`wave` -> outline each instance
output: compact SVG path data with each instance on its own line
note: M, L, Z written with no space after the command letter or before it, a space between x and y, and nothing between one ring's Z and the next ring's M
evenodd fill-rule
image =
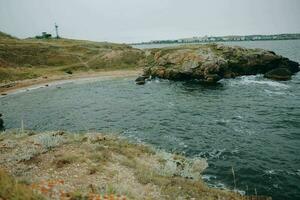
M214 180L217 179L217 176L213 175L205 174L203 176L202 174L202 179L206 181L211 181L213 178Z
M200 157L208 159L218 159L223 157L222 154L224 154L226 150L227 149L215 149L210 152L202 152L199 154L197 155Z
M243 196L246 195L246 191L245 190L235 189L232 190L223 183L219 182L213 183L207 182L207 185L213 188L225 190L230 191L232 191L239 194Z
M295 170L293 171L278 169L267 169L269 170L264 170L263 173L263 175L272 176L281 175L285 174L291 176L300 176L300 169Z
M286 84L275 81L274 81L267 79L263 78L262 75L257 75L255 76L243 76L235 79L231 79L229 82L229 83L231 86L238 85L265 85L278 89L287 89L291 86L286 85Z
M240 153L240 150L237 148L231 149L233 150L228 150L224 148L225 149L215 149L211 151L205 152L201 152L197 154L197 157L204 158L209 160L214 159L224 159L225 157L235 155Z
M265 89L264 91L271 96L276 95L286 95L286 93L285 92L273 91Z
M279 171L272 169L268 169L270 170L266 170L265 169L264 174L269 175L274 175L278 174Z

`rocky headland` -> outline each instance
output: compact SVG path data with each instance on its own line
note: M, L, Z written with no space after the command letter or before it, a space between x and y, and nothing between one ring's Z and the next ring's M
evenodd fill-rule
M131 142L117 136L97 133L74 134L61 131L47 132L37 132L22 130L10 130L0 134L0 199L32 200L41 199L79 199L135 199L139 200L144 199L195 199L203 200L212 199L249 200L252 196L243 196L233 191L210 188L203 182L201 173L207 166L206 160L199 158L187 158L181 155L168 153L161 150L157 150L150 146Z
M174 80L192 80L194 79L209 83L215 83L224 78L234 78L238 76L262 74L267 78L275 80L289 80L293 74L299 71L299 63L290 60L271 51L260 49L251 49L234 46L227 46L220 44L207 44L203 45L191 45L167 48L155 49L150 49L145 52L146 59L145 63L144 74L136 80L136 84L143 84L148 78L158 78Z

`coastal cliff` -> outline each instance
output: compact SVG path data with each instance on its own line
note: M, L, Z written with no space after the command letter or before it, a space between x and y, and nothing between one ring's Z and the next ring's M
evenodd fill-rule
M293 74L299 71L299 63L289 60L289 59L276 54L274 52L260 49L251 49L234 46L227 46L220 44L207 44L203 45L193 45L156 49L151 49L146 51L146 63L143 76L137 79L137 83L143 83L144 80L150 77L153 78L157 77L160 78L174 80L187 80L196 79L205 82L214 83L224 78L233 78L239 76L248 75L265 74L265 77L276 80L289 80Z

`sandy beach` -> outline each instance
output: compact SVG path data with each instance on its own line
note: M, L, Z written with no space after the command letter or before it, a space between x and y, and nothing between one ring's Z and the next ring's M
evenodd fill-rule
M114 70L110 71L86 72L80 72L75 74L67 75L69 74L63 75L59 75L45 76L33 79L29 79L11 82L0 84L0 92L1 96L4 96L8 94L20 91L34 88L38 88L46 86L48 86L51 84L62 84L66 82L79 80L84 79L106 78L128 77L133 76L137 76L142 73L142 69L136 69L134 70Z

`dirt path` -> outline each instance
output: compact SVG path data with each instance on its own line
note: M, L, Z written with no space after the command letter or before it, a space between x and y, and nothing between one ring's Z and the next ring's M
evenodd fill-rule
M83 61L81 57L79 56L77 57L80 62L80 64L84 65L86 68L90 68L89 64L88 66L88 60L87 62ZM76 65L76 64L75 63L75 65Z

